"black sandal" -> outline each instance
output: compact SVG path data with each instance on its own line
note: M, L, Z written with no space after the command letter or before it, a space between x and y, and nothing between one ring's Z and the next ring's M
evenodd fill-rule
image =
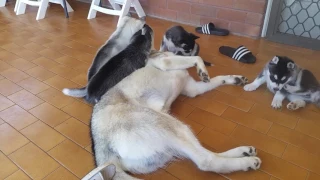
M256 58L252 53L252 52L245 47L243 46L239 46L238 48L234 48L226 46L221 46L219 49L219 51L220 53L236 60L245 63L249 63L251 64L256 62Z
M203 34L216 35L221 36L225 36L229 34L229 31L225 29L221 29L216 27L215 26L214 24L210 22L210 23L204 25L200 27L195 28L196 32Z

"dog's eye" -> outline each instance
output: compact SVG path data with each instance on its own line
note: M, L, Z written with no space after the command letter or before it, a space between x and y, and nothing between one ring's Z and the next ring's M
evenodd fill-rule
M278 77L277 75L276 75L274 75L274 79L276 79L277 81Z
M286 79L286 76L283 76L281 79L282 81Z

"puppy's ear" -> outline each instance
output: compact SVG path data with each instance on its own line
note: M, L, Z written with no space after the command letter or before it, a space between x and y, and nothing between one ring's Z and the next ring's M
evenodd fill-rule
M289 62L288 64L287 62L287 68L293 70L295 68L295 64L293 62Z
M191 38L195 40L199 38L199 37L193 34L194 33L189 33L189 35Z
M274 56L272 60L271 59L270 64L274 65L278 64L279 60L279 57L278 56Z

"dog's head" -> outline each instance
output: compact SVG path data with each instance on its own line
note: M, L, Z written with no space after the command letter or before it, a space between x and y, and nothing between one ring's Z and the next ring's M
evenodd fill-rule
M133 35L131 39L131 44L133 44L140 47L140 48L148 51L148 52L153 49L154 49L154 35L153 30L149 25L145 24L142 28Z
M143 17L139 19L134 18L129 16L124 16L124 17L120 19L119 24L117 29L121 29L127 32L126 33L127 35L131 34L131 36L137 32L138 31L142 29L146 22L145 19L145 17Z

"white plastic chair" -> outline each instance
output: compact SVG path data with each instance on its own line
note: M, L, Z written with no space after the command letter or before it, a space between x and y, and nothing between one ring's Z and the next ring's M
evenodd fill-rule
M39 20L44 18L46 14L47 9L49 2L52 3L59 4L66 10L66 15L68 18L68 14L67 12L73 12L73 10L69 3L65 0L40 0L36 1L28 0L17 0L15 5L14 12L16 12L16 16L17 15L25 14L26 6L27 5L33 6L37 6L39 7L38 12L36 18L36 20Z
M6 0L0 0L0 7L4 7L6 3Z
M101 0L92 0L88 16L88 19L91 19L96 17L96 13L99 12L111 15L115 15L120 17L118 18L121 19L121 18L129 13L130 7L133 7L136 11L139 17L144 17L145 15L145 13L139 1L140 0L109 0L109 1L111 5L114 10L105 8L99 6ZM122 8L119 6L122 5ZM119 25L119 20L118 23Z

